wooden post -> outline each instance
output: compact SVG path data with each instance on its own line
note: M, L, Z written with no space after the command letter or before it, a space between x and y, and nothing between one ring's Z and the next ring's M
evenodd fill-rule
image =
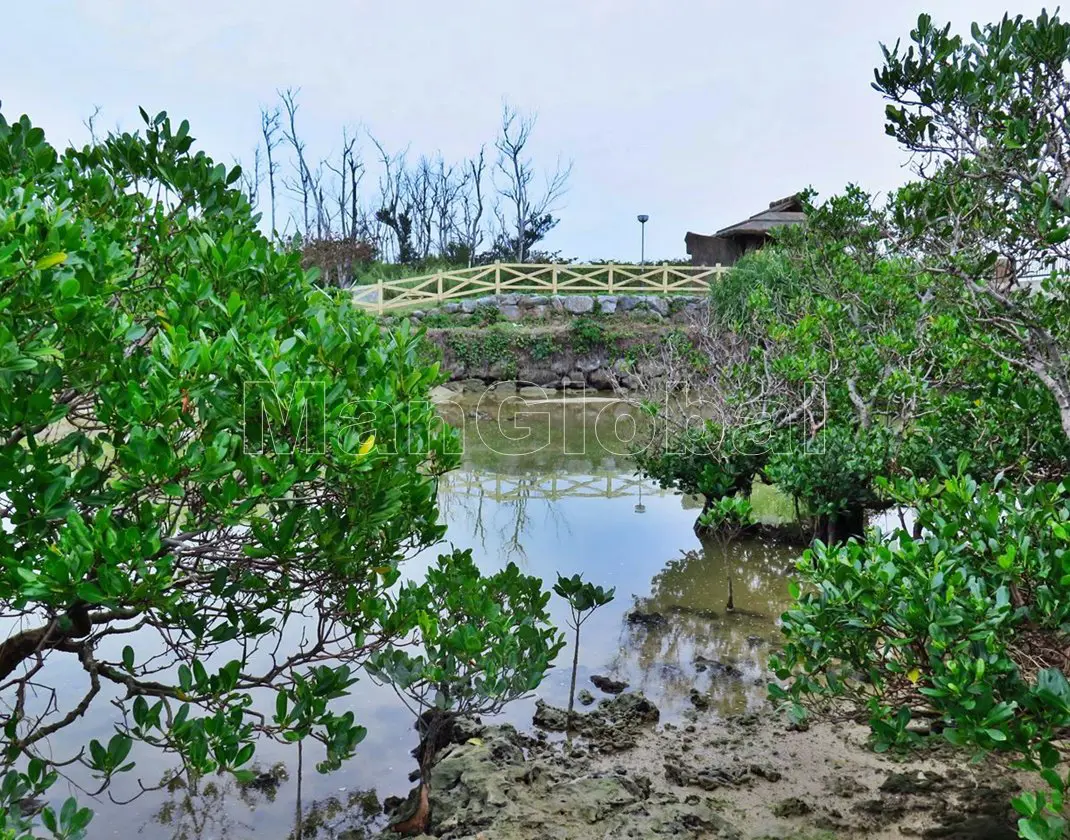
M440 271L437 276L437 302L440 306L443 301L443 276Z
M668 294L668 264L663 262L662 267L662 287L663 293Z
M556 295L558 292L558 267L556 263L552 267L552 273L551 284L552 294Z
M495 260L495 295L501 295L501 267L500 260Z
M376 288L378 315L381 317L384 311L384 296L383 279L380 277L376 284Z
M613 293L614 269L614 265L610 264L608 271L608 293L611 294Z

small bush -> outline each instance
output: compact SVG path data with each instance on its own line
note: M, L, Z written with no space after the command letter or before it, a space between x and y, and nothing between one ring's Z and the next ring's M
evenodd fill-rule
M574 351L581 354L590 352L605 346L608 337L605 327L593 318L581 316L573 320L569 329L570 341Z

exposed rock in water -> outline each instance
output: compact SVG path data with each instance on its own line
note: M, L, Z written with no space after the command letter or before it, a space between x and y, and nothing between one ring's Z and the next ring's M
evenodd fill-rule
M717 813L717 803L694 796L682 801L677 796L652 793L652 780L639 774L585 772L570 762L544 755L525 759L523 748L532 746L510 726L487 728L479 739L447 748L431 771L431 822L429 834L449 840L482 836L496 840L600 840L605 837L695 837L741 840L742 834ZM643 704L632 701L631 711L639 711Z
M709 671L714 678L719 678L742 679L744 675L742 671L733 664L707 658L703 656L698 656L695 660L695 665L696 671L701 673Z
M709 708L710 704L710 698L693 688L690 692L689 699L691 703L696 709L705 710Z
M603 700L595 710L587 713L574 713L572 717L572 731L586 739L592 751L604 753L613 753L630 749L635 746L637 736L644 727L657 722L660 718L660 712L656 706L641 694L625 693L611 699ZM568 714L566 710L554 707L538 699L533 720L534 725L547 731L564 732L568 727Z
M648 613L636 610L628 614L627 619L629 624L644 626L650 628L658 628L666 626L668 622L662 614L654 612Z
M715 621L720 618L719 614L715 611L711 609L704 609L696 608L680 605L673 605L667 609L672 614L689 616L708 621Z
M533 716L533 724L537 727L553 732L564 732L568 727L568 714L566 710L551 706L540 699L536 701L536 710Z
M581 705L586 706L592 705L596 701L594 696L588 689L581 689L577 694L577 699Z
M609 677L601 675L594 675L589 679L598 689L608 694L619 694L624 691L630 686L628 682L615 680Z

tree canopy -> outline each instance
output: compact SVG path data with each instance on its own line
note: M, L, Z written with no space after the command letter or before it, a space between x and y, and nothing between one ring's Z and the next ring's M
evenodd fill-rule
M0 123L0 517L0 615L14 630L0 646L4 778L0 788L0 833L18 837L36 825L70 838L83 832L89 813L72 803L34 818L22 815L19 801L45 792L59 774L91 774L100 788L131 767L134 741L161 748L190 774L247 769L259 737L322 742L324 769L350 755L365 733L352 714L332 707L356 679L359 663L388 640L381 623L400 559L440 539L435 476L452 465L452 435L444 431L426 398L438 369L418 361L418 339L404 326L386 333L338 292L319 288L296 254L282 253L258 230L258 219L235 185L241 175L194 150L188 124L143 113L144 131L114 135L86 148L57 151L28 119ZM44 748L50 736L80 719L92 703L110 697L121 705L114 738L59 757ZM254 708L252 695L263 690L275 694L274 715ZM63 663L74 665L81 677L58 690Z

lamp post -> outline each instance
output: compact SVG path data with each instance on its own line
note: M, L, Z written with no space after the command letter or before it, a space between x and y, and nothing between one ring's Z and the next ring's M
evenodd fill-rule
M641 214L637 216L637 218L641 225L641 259L640 266L645 265L645 224L649 219L649 215L645 214Z

